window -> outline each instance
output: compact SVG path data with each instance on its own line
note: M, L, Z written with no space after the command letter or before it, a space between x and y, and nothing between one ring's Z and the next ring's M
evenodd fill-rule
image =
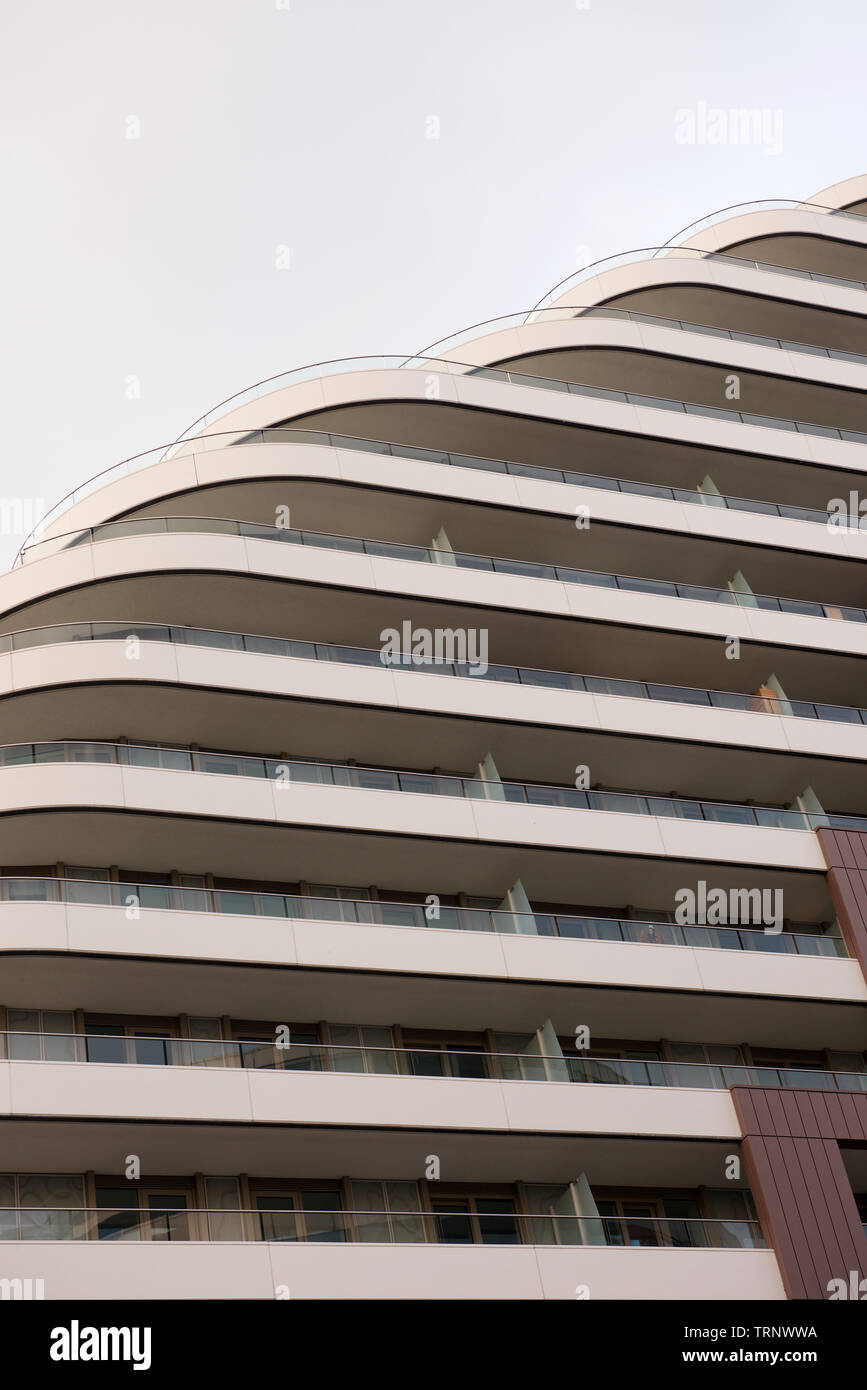
M207 1220L208 1230L208 1238L213 1241L239 1241L244 1239L243 1219L240 1213L241 1204L238 1180L232 1177L205 1178L205 1197L208 1210Z
M0 1174L0 1239L45 1240L83 1239L86 1233L85 1221L84 1178L76 1175Z
M187 1199L185 1194L163 1193L146 1193L146 1208L149 1215L145 1227L149 1239L154 1241L189 1240L190 1236L187 1212Z
M864 1053L854 1052L829 1052L829 1060L832 1070L839 1074L836 1078L838 1088L854 1090L867 1090L867 1058Z
M137 1240L141 1238L141 1224L139 1216L139 1192L128 1185L121 1187L96 1184L96 1205L100 1212L97 1227L97 1237L101 1240Z
M32 869L20 875L14 870L7 869L4 876L0 881L0 895L2 899L11 902L25 902L30 901L41 902L57 900L57 885L53 880L54 868L44 870Z
M346 1240L345 1224L339 1192L333 1189L304 1189L288 1190L284 1193L257 1194L254 1199L259 1216L261 1239L267 1241L303 1241L321 1243L340 1243Z
M369 888L353 887L339 887L321 884L311 884L309 890L309 895L301 898L302 911L305 917L328 921L369 922L373 920L372 909L366 905L370 900L370 892Z
M565 1040L573 1050L566 1052L571 1076L573 1080L609 1084L648 1085L661 1086L671 1083L664 1066L660 1064L660 1049L654 1046L621 1044L598 1044L593 1046L591 1056L583 1057L574 1053L574 1039Z
M747 1080L747 1074L742 1070L745 1064L742 1049L736 1045L719 1045L672 1042L670 1048L672 1059L681 1064L668 1068L674 1084L686 1087L711 1088L722 1088Z
M764 1242L751 1192L747 1190L729 1190L707 1189L703 1195L703 1205L709 1221L707 1243L716 1247L750 1248L764 1246Z
M333 1047L329 1054L333 1070L343 1072L363 1072L381 1074L396 1074L398 1070L397 1054L394 1049L392 1028L388 1027L330 1024L328 1031Z
M83 1060L80 1041L72 1035L76 1032L73 1013L69 1012L13 1009L7 1009L7 1055L10 1060L44 1060L57 1062Z
M157 1066L181 1064L186 1061L185 1048L189 1045L177 1039L177 1028L114 1022L95 1022L85 1015L86 1061L114 1065L128 1064Z
M365 1181L352 1181L352 1197L358 1240L363 1243L419 1243L425 1241L423 1218L420 1214L419 1186L415 1182Z
M222 1042L222 1026L220 1018L189 1017L188 1026L191 1041L187 1044L191 1063L198 1065L214 1065L221 1066L229 1064L234 1060L231 1055L232 1049Z
M779 1051L763 1048L752 1048L753 1056L760 1084L836 1089L833 1076L826 1067L823 1053L819 1051Z
M178 878L178 886L172 890L172 903L175 908L181 908L188 911L207 911L211 909L210 895L205 886L205 879L203 875L180 874Z
M111 904L112 892L109 870L105 869L76 866L66 866L64 892L67 902L103 905Z
M545 1062L539 1053L539 1043L536 1034L510 1034L496 1033L494 1037L494 1047L497 1054L496 1061L503 1079L512 1080L546 1080Z
M295 1241L299 1239L295 1196L290 1194L284 1197L267 1195L260 1195L255 1198L256 1209L259 1214L259 1223L260 1239L264 1241Z
M97 1238L103 1240L117 1240L186 1241L190 1239L187 1193L151 1187L118 1186L98 1182L96 1186L96 1204L100 1214L97 1221Z
M525 1198L529 1215L527 1219L532 1244L546 1245L595 1244L601 1243L602 1225L598 1218L590 1216L579 1217L572 1185L531 1185L525 1187Z
M123 1027L119 1025L93 1024L85 1022L87 1061L107 1064L124 1064L127 1060L127 1048Z
M520 1244L521 1240L514 1200L510 1198L478 1197L467 1197L456 1199L434 1199L431 1210L436 1214L436 1237L439 1243L464 1245L473 1244Z
M418 1076L454 1077L476 1079L487 1079L490 1075L487 1052L483 1042L450 1041L437 1039L429 1040L417 1034L407 1039L408 1052L407 1060L411 1074Z
M276 1031L262 1029L238 1030L236 1037L243 1066L250 1068L310 1071L323 1070L323 1053L319 1043L318 1030L315 1025L288 1024L289 1032L289 1047L278 1047Z
M132 1050L134 1062L138 1065L165 1065L177 1061L170 1053L170 1044L163 1033L136 1031L133 1035Z
M597 1202L607 1244L637 1246L703 1246L707 1243L697 1201L691 1198L669 1198L627 1199L618 1197Z
M442 921L428 920L425 914L425 899L424 895L407 892L395 893L380 891L374 910L376 922L390 926L419 927L443 925Z

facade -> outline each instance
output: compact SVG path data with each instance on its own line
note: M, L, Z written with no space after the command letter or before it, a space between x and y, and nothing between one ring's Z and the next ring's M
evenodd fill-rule
M175 444L94 479L52 513L0 584L0 949L3 955L0 1277L4 1298L852 1298L867 1279L867 707L867 520L867 176L826 190L805 204L755 204L711 218L659 252L592 267L527 310L410 358L379 359L279 377L227 403Z

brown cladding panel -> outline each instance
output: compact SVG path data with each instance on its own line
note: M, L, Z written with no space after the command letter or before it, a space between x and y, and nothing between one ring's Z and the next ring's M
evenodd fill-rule
M817 833L820 845L828 867L827 877L830 895L839 919L842 934L850 955L859 961L863 972L867 978L867 833L855 831L846 832L822 827Z
M778 1089L734 1086L731 1092L742 1130L745 1168L765 1232L777 1255L788 1298L826 1299L829 1295L829 1280L842 1278L848 1287L850 1271L855 1270L859 1281L867 1276L867 1242L839 1144L867 1144L867 1094L794 1090L781 1093Z
M812 1272L812 1262L808 1259L802 1264L803 1252L799 1250L789 1230L786 1218L788 1193L779 1194L776 1178L779 1171L774 1153L769 1152L768 1143L762 1136L750 1136L743 1141L742 1149L746 1176L753 1194L765 1237L776 1253L786 1294L791 1299L807 1298L807 1286L805 1276L807 1261Z

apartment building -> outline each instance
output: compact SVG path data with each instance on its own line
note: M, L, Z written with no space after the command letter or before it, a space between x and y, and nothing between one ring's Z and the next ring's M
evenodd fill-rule
M286 373L227 401L176 442L91 479L53 511L0 582L0 946L3 956L0 1278L42 1282L45 1298L777 1299L846 1297L867 1275L867 685L867 176L796 203L753 203L703 220L657 251L605 261L557 286L543 301L421 353Z

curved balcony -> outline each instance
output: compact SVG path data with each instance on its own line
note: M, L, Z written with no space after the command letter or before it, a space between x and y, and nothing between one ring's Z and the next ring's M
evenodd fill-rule
M867 443L867 433L842 429L806 422L761 415L669 398L610 389L561 379L544 377L499 367L476 367L471 374L488 380L505 381L510 384L557 391L604 401L668 410L677 413L788 431L860 444Z
M291 660L313 661L547 689L604 696L619 699L644 700L699 708L774 715L782 717L867 727L867 708L784 698L771 694L743 693L491 663L484 672L466 662L442 660L408 652L397 653L386 659L381 648L367 648L322 642L128 620L59 624L0 634L0 655L80 642L127 642L132 636L141 642L273 656Z
M678 244L679 238L689 234L694 236L706 228L717 226L720 218L729 213L737 213L740 217L747 213L761 212L788 211L809 214L816 213L863 222L867 219L867 215L852 211L847 208L820 203L818 199L800 200L787 200L763 199L728 205L691 222L672 235L665 244L666 248Z
M801 341L754 333L658 314L627 309L614 305L572 304L533 310L522 310L480 321L430 344L419 353L417 357L438 356L476 342L467 336L481 329L501 331L525 326L531 323L569 322L574 319L608 319L617 322L663 328L738 343L809 355L859 365L867 365L867 354L835 349Z
M619 493L787 520L801 521L824 526L829 531L867 532L867 517L851 514L839 515L828 510L728 495L580 471L384 441L320 430L277 426L251 432L225 431L198 437L197 442L221 448L266 444L301 445L363 452L400 459ZM59 535L38 539L68 507L73 507L110 482L132 475L166 460L163 445L103 470L60 500L41 520L18 549L15 565L49 552Z
M23 1131L35 1122L60 1121L79 1132L74 1138L93 1142L86 1167L111 1172L96 1162L96 1146L104 1154L115 1122L124 1122L130 1144L141 1143L143 1131L155 1125L165 1130L159 1137L164 1154L183 1145L179 1129L192 1126L198 1133L197 1167L204 1157L208 1126L231 1126L239 1137L234 1156L261 1163L278 1145L284 1165L288 1129L315 1127L346 1136L346 1172L376 1136L376 1131L447 1135L467 1153L480 1144L482 1134L497 1142L503 1159L532 1137L549 1150L559 1137L609 1136L740 1141L741 1131L730 1091L723 1089L607 1084L573 1085L539 1081L294 1069L290 1078L272 1069L217 1065L130 1065L101 1062L0 1060L0 1118ZM266 1173L274 1168L242 1165L241 1171Z
M460 1050L290 1043L284 1047L265 1041L202 1041L158 1036L150 1029L144 1036L37 1033L12 1030L0 1033L8 1061L88 1064L101 1066L238 1068L281 1073L332 1073L456 1081L526 1082L557 1086L564 1084L645 1087L684 1090L729 1090L732 1086L745 1085L785 1089L807 1089L854 1093L867 1091L867 1071L848 1072L814 1068L631 1060L583 1055L508 1053L464 1048Z
M261 1238L254 1232L246 1241L165 1239L166 1214L154 1240L143 1226L141 1238L58 1240L47 1238L3 1241L6 1263L22 1280L33 1279L48 1299L188 1299L192 1288L200 1299L256 1299L270 1302L291 1290L292 1301L363 1299L572 1300L576 1297L575 1246L571 1244L450 1245L432 1242L392 1243L396 1237L381 1230L377 1239L353 1237L328 1242ZM733 1298L768 1301L786 1298L773 1250L757 1248L650 1248L628 1244L624 1246L581 1246L581 1278L596 1299L701 1298L713 1304ZM238 1219L237 1210L224 1218L228 1223ZM723 1231L710 1242L727 1240Z
M731 1002L736 998L740 1032L771 1044L775 1036L796 1036L804 1047L863 1050L863 1015L867 986L857 960L836 954L842 942L793 923L778 934L745 927L694 927L618 918L605 906L581 917L550 913L512 914L511 922L481 909L440 910L439 920L428 920L417 904L303 899L305 895L197 889L134 883L119 885L43 882L34 876L22 886L22 899L0 901L0 954L12 970L6 1003L25 1008L36 998L55 1010L74 1008L85 997L92 1009L132 1015L183 1014L197 1001L197 1011L216 1016L243 1009L246 1018L339 1017L347 1015L347 982L358 980L356 998L372 1018L402 1017L408 992L428 1020L447 1018L470 1031L495 1011L503 1026L526 1034L538 1027L542 998L557 1031L567 1035L579 1015L607 1027L611 1002L628 994L630 1023L648 1037L692 1035L699 1001L704 1031L723 1042L730 1033ZM176 831L168 853L187 863ZM814 915L832 911L819 892ZM43 887L66 894L62 899L38 897ZM599 872L610 887L610 859ZM545 890L552 876L543 869L538 879ZM792 1009L800 1009L795 1035Z
M506 781L488 781L482 778L315 761L259 757L142 744L87 741L49 741L0 746L0 770L61 764L106 766L194 773L269 781L279 788L312 786L441 797L460 800L574 810L778 830L811 831L820 828L867 831L867 816L832 814L628 792L582 790L568 786Z
M420 1243L465 1244L462 1226L469 1228L469 1219L439 1210L424 1211L417 1208L407 1213L326 1208L207 1208L173 1207L167 1205L145 1211L128 1208L0 1208L0 1241L31 1240L70 1241L242 1242L345 1243L414 1245ZM537 1216L512 1213L486 1213L482 1219L483 1236L478 1243L489 1246L594 1246L721 1250L765 1248L760 1222L748 1219L583 1217L557 1214Z
M811 282L860 291L867 290L867 282L859 279L851 279L712 250L686 246L660 246L637 248L600 259L567 276L540 298L533 312L556 302L567 290L606 271L651 260L690 259L694 261L703 260L768 273L778 274Z
M666 580L577 569L572 567L484 555L267 525L224 518L174 516L137 518L126 521L108 522L32 544L25 556L39 559L45 547L51 547L51 553L131 537L170 534L226 535L404 561L515 576L532 580L552 580L568 584L757 609L803 617L867 624L867 610L862 608L760 594Z
M773 932L746 926L709 926L596 915L535 912L439 905L434 913L418 903L348 898L320 898L313 894L181 886L149 882L70 879L37 875L22 876L0 875L0 911L4 905L61 903L130 909L140 912L186 912L322 923L342 922L356 925L542 937L556 940L661 945L839 959L849 957L839 932Z

